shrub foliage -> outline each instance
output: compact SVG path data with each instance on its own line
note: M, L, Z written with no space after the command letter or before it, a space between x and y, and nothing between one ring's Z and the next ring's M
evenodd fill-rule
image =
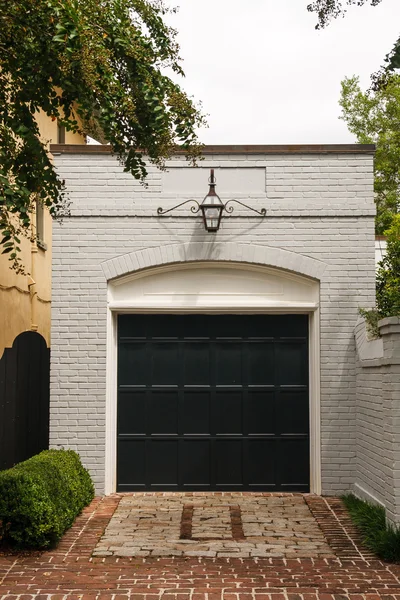
M2 542L16 548L47 548L55 545L67 529L72 525L75 518L94 497L94 489L89 473L82 465L78 454L70 450L46 450L10 469L0 472L0 538Z
M385 231L387 242L387 249L386 254L379 264L376 280L376 308L370 310L360 309L359 312L365 318L369 331L373 337L379 337L379 331L378 323L380 319L393 316L400 316L400 213L393 216L391 225L389 229Z
M387 252L380 264L377 274L377 287L376 291L377 305L381 318L392 316L400 316L400 214L394 216L391 227L385 232L387 237Z
M354 495L350 494L343 497L344 503L349 512L351 518L354 523L359 529L362 535L363 541L367 548L373 552L379 557L390 562L398 562L400 559L400 530L396 530L386 523L385 509L381 506L373 505L356 498Z

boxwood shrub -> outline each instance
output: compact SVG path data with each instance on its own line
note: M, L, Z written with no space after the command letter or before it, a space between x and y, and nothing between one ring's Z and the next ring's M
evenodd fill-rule
M72 525L75 518L94 497L94 489L89 473L82 465L78 454L70 450L47 450L0 473L0 539L2 543L18 549L27 548L43 549L54 546L68 528Z

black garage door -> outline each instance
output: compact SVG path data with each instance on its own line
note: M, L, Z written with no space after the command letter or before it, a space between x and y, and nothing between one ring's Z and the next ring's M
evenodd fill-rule
M301 315L120 315L118 323L118 460L117 469L118 491L151 490L202 490L309 491L308 332L308 316Z

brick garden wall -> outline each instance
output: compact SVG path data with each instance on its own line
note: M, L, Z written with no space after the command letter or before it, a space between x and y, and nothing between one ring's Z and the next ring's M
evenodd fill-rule
M354 490L357 495L372 502L379 503L386 507L388 519L398 526L400 522L400 318L393 317L379 321L381 338L373 340L367 338L364 320L360 318L355 331L357 351L357 465Z

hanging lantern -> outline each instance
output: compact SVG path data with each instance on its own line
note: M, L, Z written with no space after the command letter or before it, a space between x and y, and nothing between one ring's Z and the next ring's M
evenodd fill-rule
M214 169L211 168L209 182L209 191L200 206L206 231L211 232L215 232L219 230L223 209L224 211L224 205L215 190L216 182L214 175Z

